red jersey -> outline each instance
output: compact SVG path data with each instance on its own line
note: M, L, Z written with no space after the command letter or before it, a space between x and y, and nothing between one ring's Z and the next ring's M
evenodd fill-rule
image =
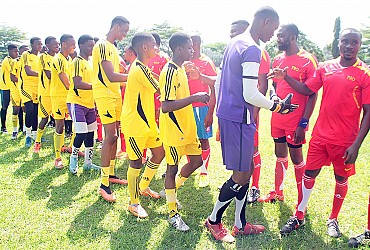
M207 56L203 54L201 54L201 56L197 59L190 61L194 63L196 67L198 67L200 72L205 75L210 76L217 76L217 73L216 68L212 60ZM203 83L202 81L198 80L194 80L188 79L188 82L190 91L190 95L192 95L199 92L206 92L210 95L210 90L209 86ZM192 103L193 107L207 106L209 104L199 103L201 102Z
M276 83L276 93L278 97L282 99L286 97L288 93L293 93L292 103L300 105L294 112L287 114L272 113L271 125L278 128L283 129L287 131L295 131L300 121L304 114L308 97L297 92L283 79L278 79L274 78L274 82ZM279 68L283 69L286 67L288 67L287 73L294 79L300 82L304 83L310 78L312 78L317 68L317 61L315 57L311 54L301 49L296 55L286 56L284 52L276 56L273 63L273 68Z
M160 75L160 73L165 65L170 59L168 55L164 52L160 51L155 57L151 58L148 64L148 66L154 74Z
M370 71L367 65L358 59L354 65L349 67L342 67L339 63L339 58L325 62L320 65L313 78L309 79L306 84L312 91L316 92L323 86L323 92L319 115L313 131L312 136L323 140L328 143L336 145L347 146L351 145L355 140L359 131L360 117L363 104L370 104Z
M260 66L259 67L259 74L268 74L270 70L270 57L267 51L266 50L262 50Z

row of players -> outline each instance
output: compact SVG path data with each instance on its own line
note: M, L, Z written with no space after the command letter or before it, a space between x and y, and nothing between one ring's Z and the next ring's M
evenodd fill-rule
M117 201L109 186L110 182L124 184L123 180L115 177L113 170L119 117L123 131L128 141L126 149L131 163L127 174L130 193L129 211L142 218L149 216L139 203L139 194L157 198L158 194L148 187L164 155L168 164L165 182L165 191L170 213L169 221L175 228L185 231L189 229L178 214L176 191L196 168L203 164L202 155L203 143L198 142L196 130L208 130L207 117L214 101L214 92L219 93L218 112L224 163L229 170L233 170L233 175L223 186L213 212L205 224L217 240L232 242L235 235L260 233L264 231L264 226L248 224L245 220L246 195L253 170L252 157L258 160L258 151L253 152L254 123L258 112L255 107L263 107L273 111L271 132L275 142L276 162L275 190L259 201L284 200L282 185L288 165L288 148L295 167L298 195L298 204L296 213L281 230L281 234L287 234L304 224L305 209L315 178L323 165L333 162L335 171L336 185L332 212L328 221L328 234L334 237L340 237L337 217L348 188L347 178L354 174L354 163L360 146L369 128L368 101L369 70L356 56L361 42L361 34L356 30L348 29L342 32L340 40L341 57L318 68L315 57L297 47L298 31L295 25L282 25L278 33L278 47L285 52L275 58L273 64L274 70L268 74L269 67L263 72L261 58L268 62L266 51L262 53L257 45L260 40L267 42L279 25L279 17L272 8L263 8L256 12L251 28L244 34L233 38L226 49L219 81L220 91L212 90L217 78L205 74L196 65L183 62L192 60L197 41L200 49L200 38L196 36L191 38L184 34L174 34L170 40L170 47L173 53L172 59L164 68L159 77L159 83L147 65L158 47L152 35L145 33L136 34L132 40L132 46L138 58L131 66L129 75L119 74L118 53L113 43L124 38L129 28L129 22L124 17L116 17L113 21L106 41L99 41L92 50L93 42L88 47L93 52L84 54L84 46L92 41L91 37L84 42L79 42L81 54L72 65L72 78L74 83L80 77L80 82L91 83L94 97L106 134L102 149L101 164L102 182L99 190L104 199L112 202ZM324 85L332 80L344 82L343 91L338 91L338 86L328 94L325 87L320 115L314 130L315 141L311 139L307 167L302 154L302 146L306 129L315 104L316 92ZM72 151L74 155L85 139L94 127L87 120L87 110L80 118L77 111L83 109L78 105L67 101L72 118L76 124L84 123L84 130L76 129L76 139L81 138ZM237 211L231 236L221 222L222 214L234 197L236 201ZM189 93L188 81L183 64L191 77L201 81L197 84L209 84L211 96L200 91ZM252 186L248 198L249 203L259 199L258 181L260 165L256 160ZM161 95L160 136L156 124L153 94L160 91ZM137 183L140 172L142 155L145 148L151 148L152 156L147 162L141 181ZM272 93L271 100L265 99L268 78L273 78L277 96ZM89 68L84 65L91 53L93 62L92 81L81 74ZM247 22L235 22L232 27L232 36L243 33ZM126 91L122 110L120 106L119 83L127 80ZM195 102L210 103L211 107L204 112L199 107L192 110L190 104ZM178 164L182 155L189 155L189 161L177 175ZM344 103L345 109L340 110L340 119L331 107ZM358 126L361 107L365 110L360 130ZM73 88L77 95L85 84L76 84L82 87ZM264 94L259 93L257 86L258 81ZM344 136L338 140L337 132ZM328 79L328 75L333 75L334 79ZM85 122L79 119L85 115ZM195 120L200 123L196 128ZM283 100L278 98L288 96Z

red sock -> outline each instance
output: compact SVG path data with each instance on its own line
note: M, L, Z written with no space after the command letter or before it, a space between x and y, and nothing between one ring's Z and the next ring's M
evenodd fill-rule
M126 147L124 134L122 133L120 133L121 146L121 150L122 152L126 152Z
M209 148L205 150L202 150L202 157L203 163L200 169L200 173L201 175L203 174L207 174L208 167L210 156L210 148Z
M297 164L294 164L295 176L297 185L298 197L301 195L302 187L301 188L302 181L302 177L304 173L306 164L305 161L302 161L302 162L296 165Z
M98 117L96 118L97 122L97 132L98 140L101 141L103 140L102 131L102 125L100 117Z
M252 187L259 189L259 180L260 176L261 162L261 157L259 151L258 151L253 155L254 163L254 171L252 177Z
M305 209L308 203L308 200L313 189L315 182L315 178L310 177L304 174L302 178L301 190L302 191L298 193L298 204L296 208L295 216L297 216L301 221L304 217Z
M286 173L286 172L288 168L288 157L284 157L286 158L277 158L276 162L275 175L275 190L278 195L282 195L283 193L283 186Z
M144 149L143 153L143 157L141 158L146 159L147 157L147 149Z
M333 201L333 205L331 214L329 218L330 219L336 219L342 206L344 200L346 196L348 189L348 179L343 182L340 182L336 181L335 192Z

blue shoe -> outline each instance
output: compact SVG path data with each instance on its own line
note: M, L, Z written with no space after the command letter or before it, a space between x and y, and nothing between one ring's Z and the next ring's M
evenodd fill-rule
M78 158L70 157L69 170L70 170L72 174L77 174L78 168Z
M32 145L32 141L31 137L26 137L25 146L26 148L30 148Z
M91 169L95 170L99 170L101 169L100 166L98 166L92 163L88 164L84 164L83 166L83 169L86 171L90 171Z
M50 142L50 140L43 138L41 138L41 142Z

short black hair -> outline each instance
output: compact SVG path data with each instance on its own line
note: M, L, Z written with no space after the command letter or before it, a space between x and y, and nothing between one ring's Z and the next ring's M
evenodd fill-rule
M66 42L68 39L74 39L74 37L72 35L68 34L63 34L60 39L60 43Z
M244 20L237 20L233 22L232 21L231 25L240 24L248 27L250 25L248 21Z
M86 43L88 41L93 40L95 39L91 36L86 34L85 35L81 35L78 40L78 45L81 45Z
M21 45L19 48L19 50L21 50L25 48L26 47L28 47L28 45Z
M38 37L32 37L30 40L30 44L32 45L34 43L39 40L41 41L42 40Z
M161 39L158 33L154 32L151 33L155 40L157 45L160 46L161 42Z
M97 37L95 37L93 38L95 43L100 40L99 39L98 37Z
M153 35L151 33L143 32L139 32L134 35L131 41L131 44L137 54L139 48L146 42L151 41L149 40L153 39Z
M17 45L11 43L7 45L7 50L9 51L13 49L17 48Z
M114 25L118 24L120 26L124 24L130 24L130 23L127 18L126 18L122 16L117 16L112 20L111 25L111 29Z
M135 55L136 57L137 55L137 54L135 50L132 45L129 45L125 47L125 51L126 49L132 51Z
M281 28L286 29L284 30L288 31L289 35L293 35L297 37L298 38L299 33L300 33L298 28L295 24L291 23L290 24L282 25L281 24Z
M355 33L359 34L361 41L362 39L362 33L358 30L354 28L345 28L347 29L343 29L340 33L340 38L342 35L342 34L346 32L351 33Z
M201 44L202 40L201 41L201 36L197 34L196 35L192 35L190 36L192 41L194 42L192 43L197 42L200 44Z
M257 10L255 14L254 13L254 18L257 19L263 19L270 18L275 20L279 20L279 16L278 14L272 7L268 6L264 6Z
M49 43L53 40L56 40L56 38L52 36L49 36L45 38L45 44L51 44Z
M176 32L171 36L169 41L169 45L173 53L178 46L182 46L183 45L189 40L191 40L190 36L184 33L180 32Z

